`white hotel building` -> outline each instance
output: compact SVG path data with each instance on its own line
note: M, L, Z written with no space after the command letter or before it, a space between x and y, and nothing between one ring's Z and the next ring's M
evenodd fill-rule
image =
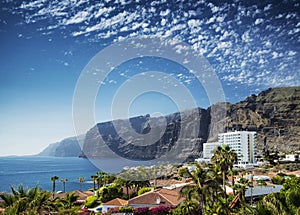
M204 143L203 146L203 158L206 159L210 159L213 155L212 151L219 146L226 145L230 146L231 149L235 150L238 156L238 163L241 164L251 164L256 163L255 154L256 132L242 131L234 131L236 132L231 132L218 134L218 142L210 143Z

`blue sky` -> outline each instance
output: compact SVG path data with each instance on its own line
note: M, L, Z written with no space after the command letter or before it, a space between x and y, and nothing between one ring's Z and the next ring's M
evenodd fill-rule
M226 100L233 103L242 100L249 95L271 87L300 85L299 49L300 35L300 6L298 1L248 1L244 3L237 1L188 1L184 3L180 1L102 1L98 2L82 0L45 1L41 0L23 1L1 0L0 15L0 124L0 155L37 153L49 144L74 135L72 115L72 100L77 81L82 71L92 57L104 48L116 42L139 36L155 36L165 38L172 38L186 43L207 59L218 76L224 90ZM109 120L110 102L119 86L128 78L143 71L157 70L170 74L184 84L191 92L200 107L208 107L209 103L203 87L195 82L191 76L179 65L168 64L153 60L144 59L120 66L106 79L102 94L99 94L96 100L96 121ZM171 100L156 93L148 93L134 101L130 110L130 115L159 112L164 114L173 112L177 108Z

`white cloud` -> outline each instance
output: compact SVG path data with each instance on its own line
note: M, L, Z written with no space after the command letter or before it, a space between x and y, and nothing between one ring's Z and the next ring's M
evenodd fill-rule
M293 51L288 51L288 56L293 56L297 54L297 52Z
M73 31L70 36L78 36L83 35L90 41L98 42L102 39L111 38L115 41L119 41L129 37L133 37L141 35L154 35L160 37L169 37L189 43L193 49L211 59L214 67L223 80L233 83L255 84L255 80L248 78L248 71L258 71L260 84L273 84L273 79L283 79L293 66L297 71L297 49L292 50L290 44L296 44L300 28L299 15L292 10L287 13L273 11L272 4L261 6L255 4L247 6L236 1L231 4L225 3L220 7L206 1L195 1L192 5L182 4L171 8L166 1L153 1L148 4L142 4L136 1L129 4L122 0L117 0L113 2L107 1L94 4L90 4L87 0L67 0L57 1L35 0L27 3L22 3L20 8L26 15L25 20L29 23L44 20L52 20L48 27L43 27L38 30L45 36L57 29L63 30L71 23ZM237 11L233 19L227 15L232 9ZM205 11L213 12L210 17L205 16ZM74 11L71 16L65 11ZM263 24L266 19L266 24L263 29L261 24ZM289 79L289 83L298 81ZM282 24L277 25L278 18ZM272 72L277 75L271 76ZM249 19L254 21L249 23ZM271 74L266 73L271 70Z
M114 7L110 7L112 6L108 7L103 7L99 8L97 12L96 12L94 16L96 17L94 18L97 18L105 14L107 14L111 12L116 8Z
M264 20L261 18L259 18L255 20L255 25L259 25L259 24L263 23Z
M166 15L170 14L171 10L169 9L164 10L166 11L161 11L160 14L160 16L165 17L163 16L168 16Z
M218 48L220 49L229 48L233 45L232 44L229 40L228 42L222 42L218 43Z
M206 24L210 24L214 22L216 18L217 17L213 16L211 18L207 20Z
M251 42L252 40L250 36L249 31L246 31L242 36L242 41L247 42Z
M273 4L268 4L268 5L264 7L264 11L267 11L271 9L272 5Z
M76 14L76 15L72 17L64 23L67 25L71 24L75 24L80 23L88 19L89 15L89 12L85 11L82 11Z

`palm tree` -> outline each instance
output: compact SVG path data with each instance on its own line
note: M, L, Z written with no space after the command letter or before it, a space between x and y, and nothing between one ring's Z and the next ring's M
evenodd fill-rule
M201 211L201 208L199 208L200 203L198 199L198 194L194 188L195 187L190 186L186 186L179 190L179 196L185 198L185 200L183 201L179 207L180 207L180 212L183 214L195 214L195 212L197 212Z
M54 197L56 186L56 180L60 179L59 178L58 176L54 176L49 179L52 181L52 187L53 199Z
M237 160L237 154L227 145L223 145L218 147L217 148L214 152L214 154L211 160L212 162L215 166L222 174L223 186L224 191L226 196L226 183L225 185L226 179L226 175L231 168L231 170L233 169L233 165Z
M84 181L84 177L79 177L80 187L80 191L82 191L82 184Z
M135 192L138 192L140 188L146 187L150 187L150 183L149 180L145 180L147 181L132 181L132 186L136 187L135 188Z
M108 173L100 171L101 172L97 172L97 179L98 189L102 186L103 180L103 179L107 179L108 175Z
M59 213L57 214L78 214L78 210L79 208L80 207L76 206L76 202L78 198L78 196L74 193L76 192L71 192L73 193L66 193L64 197L62 198L58 198L55 203L58 207L59 209Z
M201 206L200 211L201 209L202 213L205 211L207 199L212 198L210 199L214 198L214 194L218 192L219 187L217 182L215 178L215 174L213 170L209 168L205 168L201 167L198 163L195 164L196 168L197 169L191 171L187 168L183 168L179 169L178 174L183 177L188 177L192 179L194 183L194 184L187 185L182 188L182 192L184 192L184 190L188 190L190 189L186 187L189 187L193 189L189 195L194 197L192 199L198 201Z
M49 200L51 195L49 192L40 190L41 189L37 186L33 188L27 189L23 189L25 188L21 185L20 184L16 190L12 185L11 188L11 194L4 193L0 193L0 196L4 202L3 204L6 208L6 214L32 214L32 212L38 213L40 214L45 211L50 212L51 208L52 208Z
M68 180L66 177L65 179L62 179L59 181L63 183L63 191L65 194L65 185Z
M93 181L93 188L95 192L96 189L96 183L98 176L96 175L92 175L91 177Z
M134 186L134 182L129 180L127 180L123 178L117 178L115 181L115 183L122 187L125 187L126 189L126 195L129 200L130 198L130 196L129 189L133 187Z
M234 164L238 162L238 158L237 153L233 150L231 150L227 153L229 153L229 157L228 155L230 161L229 164L229 171L231 174L232 180L231 184L233 189L235 181L234 180L234 176L237 175L238 172L237 171L233 169ZM234 188L233 190L234 194L235 194Z

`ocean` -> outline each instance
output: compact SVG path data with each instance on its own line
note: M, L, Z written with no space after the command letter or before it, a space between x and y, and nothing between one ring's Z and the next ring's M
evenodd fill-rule
M8 157L0 157L0 192L10 192L10 186L12 185L16 188L19 184L23 184L26 187L30 188L39 185L42 189L50 191L52 190L52 183L50 178L55 175L60 178L56 183L56 191L63 190L63 187L60 179L68 179L65 187L67 192L80 189L79 177L84 177L85 181L83 184L83 191L93 187L93 184L90 176L101 170L96 167L87 159L80 158L52 157L24 156L12 156Z
M87 190L93 187L93 182L90 175L95 175L97 171L102 171L110 173L117 173L122 171L124 167L141 166L149 166L157 164L156 162L148 161L134 161L123 158L116 158L96 160L92 160L74 157L52 157L30 156L10 156L6 157L0 157L0 192L11 192L10 185L16 187L20 184L22 184L27 188L35 187L37 185L44 190L52 191L52 181L49 179L53 176L58 176L59 178L56 182L56 191L63 191L63 184L59 181L62 179L68 179L65 186L65 191L68 192L80 189L79 177L84 177L85 181L82 187L83 190Z

